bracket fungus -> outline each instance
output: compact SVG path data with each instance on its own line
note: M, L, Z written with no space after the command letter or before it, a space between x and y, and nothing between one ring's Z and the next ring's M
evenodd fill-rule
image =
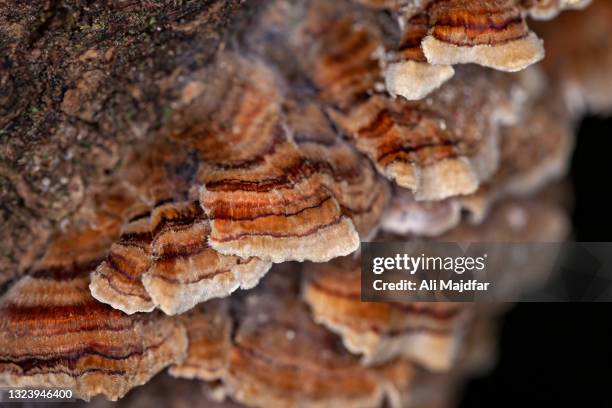
M88 289L89 272L94 269L106 249L98 231L85 229L70 232L52 241L46 253L27 275L19 279L0 300L0 383L13 387L55 387L72 389L77 397L88 400L99 393L112 400L120 398L133 387L143 384L167 366L182 361L187 350L187 337L184 327L172 319L155 314L129 316L93 299Z
M175 377L191 379L195 378L211 382L221 379L225 373L231 347L231 337L233 322L232 318L229 314L229 302L225 300L213 300L197 307L178 317L187 330L189 345L186 359L178 364L169 367L169 374Z
M503 71L514 72L522 70L542 59L544 55L543 43L527 26L522 5L518 0L498 0L494 1L472 0L457 0L447 1L429 0L419 11L418 6L404 6L398 13L398 18L402 21L403 33L399 46L385 72L386 87L392 95L400 95L410 100L421 99L450 79L454 75L453 65L459 64L472 63ZM533 4L532 9L536 13L537 6Z
M433 302L361 302L361 268L358 260L350 257L319 265L308 265L304 281L303 296L311 309L315 320L341 336L347 349L363 356L362 361L368 365L380 363L401 356L432 371L446 371L452 368L461 350L461 345L473 319L476 304ZM498 205L481 225L462 224L436 238L442 242L491 242L496 240L510 242L550 242L565 239L568 230L566 214L552 203L517 199L504 201ZM530 256L528 279L520 284L528 285L539 277L547 276L551 265L548 256ZM513 268L524 267L516 260L506 259L500 262L505 266L495 274L512 274ZM386 236L391 240L396 237Z
M322 110L316 103L285 96L272 70L259 61L228 54L210 71L211 88L206 94L183 112L181 125L176 128L171 141L146 149L129 162L120 173L131 190L139 191L139 199L132 207L119 239L111 248L109 255L93 275L91 288L94 297L128 313L150 311L157 307L169 314L181 313L208 299L226 296L239 287L246 289L254 286L270 267L270 262L301 260L323 261L352 252L358 247L360 234L364 240L374 234L389 197L388 184L353 147L338 136ZM148 167L155 177L146 177L142 169Z
M440 1L433 0L427 7L430 27L430 31L421 44L428 62L432 64L449 64L474 63L504 71L515 72L523 69L542 59L544 52L542 41L532 32L528 28L519 6L515 0L497 0L493 1L473 0L462 0Z
M425 14L416 14L409 19L405 25L399 45L385 71L385 85L390 94L394 96L399 95L409 100L420 100L439 87L453 76L455 72L451 65L441 64L436 65L428 63L421 44L429 31L429 17Z
M199 199L211 222L210 246L224 254L245 257L255 256L266 261L281 262L294 259L322 261L354 251L359 243L358 234L349 218L343 214L337 199L324 184L320 174L311 161L307 160L293 141L281 109L281 94L272 72L259 61L228 57L226 61L210 73L211 88L196 105L198 117L213 118L212 122L194 125L176 137L196 147L203 159L197 177L201 184Z
M136 192L134 200L126 211L125 222L119 238L110 248L108 255L92 275L91 290L95 298L127 313L148 312L157 307L169 314L180 313L210 298L225 296L240 287L247 288L254 286L270 267L269 263L254 258L248 259L222 255L210 247L207 241L210 234L210 223L197 199L190 199L188 190L196 169L187 150L177 149L174 143L161 142L156 145L135 152L120 173L121 181L127 190Z
M88 400L98 394L115 401L166 368L172 377L192 379L192 384L159 376L155 383L205 390L224 407L322 407L429 406L446 403L453 389L475 369L491 363L494 320L502 308L471 303L362 302L357 251L363 240L482 242L562 241L570 233L562 190L550 186L564 176L574 144L574 124L586 110L610 112L612 51L607 30L612 11L605 1L579 12L557 16L563 9L582 9L589 0L277 0L232 6L246 11L234 23L243 29L219 34L219 48L202 55L201 27L195 23L171 38L196 38L185 53L163 55L181 62L174 71L159 63L159 91L170 98L165 118L132 126L135 137L111 155L101 177L84 177L82 198L62 220L53 219L40 239L47 243L45 249L33 248L7 274L0 262L0 386L72 388L78 398ZM547 274L549 258L534 256L531 268L508 262L498 272L511 281L521 267L537 279ZM146 106L150 83L122 84L134 99ZM93 113L86 123L88 132L114 132ZM193 400L165 394L169 407ZM127 396L125 405L143 397L145 390ZM536 67L530 67L545 56L541 35L551 55ZM19 195L27 183L15 183ZM547 22L526 23L529 17ZM175 30L170 23L159 30Z
M176 131L175 138L197 149L202 160L197 177L200 184L199 200L210 221L211 229L209 244L220 253L248 258L253 257L277 263L293 260L323 261L353 252L359 245L359 232L365 237L372 235L388 197L387 185L372 171L372 166L335 134L327 118L316 104L305 101L295 104L295 98L284 94L281 80L261 61L229 54L219 58L223 61L208 74L212 85L203 97L195 101L183 115L183 128ZM202 117L211 120L202 124Z
M543 94L532 106L530 111L518 124L504 128L502 135L500 158L500 165L496 173L473 194L460 198L461 206L474 222L481 222L485 219L490 208L496 201L509 196L526 196L536 193L547 185L560 179L567 173L569 163L575 139L572 121L565 107L551 100L560 100L548 94Z
M430 370L447 371L454 362L465 331L469 324L471 313L470 309L459 303L403 303L361 302L361 273L359 263L349 259L312 267L303 287L304 298L311 308L316 321L342 336L344 345L352 352L363 355L362 361L367 365L377 364L402 356Z
M191 343L185 364L172 368L171 375L219 380L222 393L239 402L258 407L321 406L325 407L342 406L358 407L379 406L386 397L392 402L394 407L406 406L406 393L415 371L409 362L400 360L375 368L363 367L355 356L338 346L338 339L312 320L305 305L300 300L297 291L299 280L294 272L285 267L266 277L265 282L233 305L236 329L231 336L223 336L227 341L219 354L213 354L203 349L203 344L210 344L210 339L219 335L201 325L208 319L207 315L194 310L188 318L187 326L190 339L195 338L195 342ZM220 356L226 357L225 366L215 371L217 375L211 376L211 361L219 361Z
M371 27L358 25L358 17L350 14L335 17L342 11L329 4L321 5L316 1L291 39L296 50L305 50L300 56L300 62L305 74L320 91L318 96L327 104L327 112L336 125L350 138L355 147L372 161L382 175L405 188L410 188L420 200L437 200L452 196L471 193L495 171L497 164L499 127L503 124L511 124L519 116L521 106L537 91L522 77L513 77L472 67L462 67L452 81L427 99L417 102L395 99L377 90L377 82L383 78L373 54L375 49L382 46L381 34Z
M393 95L400 95L410 100L422 99L450 79L454 74L453 64L473 63L503 71L520 71L544 58L544 47L542 41L528 28L525 18L526 14L536 19L552 19L565 9L581 9L590 4L590 0L497 0L493 1L475 0L381 1L362 1L371 7L391 9L396 13L403 29L399 45L385 70L385 80L388 91Z
M565 175L574 143L572 122L562 104L551 102L551 95L544 94L530 104L530 112L524 115L518 123L501 128L499 166L496 172L474 192L470 194L436 201L418 201L408 189L395 188L389 209L383 215L381 226L384 231L401 235L438 236L461 223L462 215L467 214L472 222L479 223L485 220L490 208L495 202L510 196L523 196L535 193L549 183L557 180Z
M331 110L330 115L340 127L351 137L356 147L373 161L381 173L401 187L411 189L418 200L438 200L453 196L474 193L481 183L494 173L498 165L500 125L511 123L519 114L521 105L533 92L518 81L514 83L496 73L467 68L457 75L451 84L440 90L428 100L412 102L375 95L347 112Z

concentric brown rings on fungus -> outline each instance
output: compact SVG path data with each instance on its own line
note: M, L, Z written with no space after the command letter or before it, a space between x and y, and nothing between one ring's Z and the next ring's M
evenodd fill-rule
M315 407L361 407L380 406L386 397L394 407L406 406L410 397L410 385L415 372L409 361L397 360L376 368L368 368L361 365L358 359L342 348L334 335L313 322L304 303L300 301L297 290L297 275L289 270L271 272L260 286L233 304L236 329L232 337L228 353L224 347L219 355L227 356L225 369L220 369L220 387L226 395L239 402L256 407L287 407L292 406ZM200 346L209 343L214 334L202 325L197 330L198 316L190 316L186 322L190 336L198 339L189 350L186 365L172 368L172 374L210 378L210 362L217 358ZM206 315L200 314L201 319L207 320ZM196 369L190 372L189 367Z
M499 168L493 176L479 187L477 191L466 196L454 197L438 201L417 201L411 192L404 189L396 188L389 208L385 211L381 224L383 230L401 235L437 236L458 225L466 211L470 222L483 223L493 203L509 196L526 195L535 193L547 184L562 177L567 171L568 161L574 142L572 120L560 102L560 98L554 98L549 94L544 94L530 108L529 114L524 116L518 124L502 128L500 160Z
M270 264L255 258L244 259L220 254L209 246L210 222L197 199L189 199L187 190L197 168L190 163L189 148L162 143L140 151L117 174L130 191L137 191L139 199L131 206L118 241L114 243L105 259L92 275L91 290L95 298L127 313L146 312L159 308L168 314L177 314L189 309L199 303L215 297L223 297L239 288L251 288L268 271Z
M455 72L451 65L435 65L429 63L423 52L422 43L429 31L429 16L422 13L413 16L409 19L403 32L399 47L394 54L393 60L387 66L384 74L387 91L393 96L399 95L409 100L418 100L423 98L439 87L453 76Z
M471 314L470 308L458 303L401 303L361 302L361 272L359 263L352 259L343 259L320 265L312 265L304 282L303 294L312 311L315 320L341 336L344 344L351 352L362 355L362 361L366 364L377 364L402 356L430 370L441 371L450 369L455 361L466 328L469 323Z
M493 1L475 0L460 0L440 1L434 0L428 6L428 12L431 28L429 34L422 42L423 51L429 63L450 65L464 63L474 63L504 71L516 72L544 58L544 51L542 42L528 27L515 0L497 0Z
M243 258L255 257L276 263L291 260L309 260L320 262L353 252L359 246L359 237L353 219L365 233L376 227L376 215L364 224L366 212L381 211L387 196L386 187L372 172L368 164L358 165L360 157L333 135L326 120L313 104L303 112L314 120L310 123L286 117L283 107L286 96L273 70L256 59L226 55L220 64L212 68L209 76L211 83L207 93L193 105L192 110L185 113L185 130L177 133L176 138L198 149L202 161L197 178L201 184L199 200L211 221L210 246L222 254L239 256ZM366 198L359 183L375 187ZM340 166L339 154L349 161ZM320 155L316 158L311 155L315 148ZM323 137L326 142L314 141Z
M76 397L87 400L98 394L104 394L108 399L115 400L125 395L131 388L143 384L165 367L183 360L187 347L187 336L183 326L169 318L155 314L129 316L93 299L88 289L89 274L104 255L109 242L101 237L98 231L85 229L69 232L52 241L46 254L32 269L29 274L17 281L0 300L0 382L12 387L28 387L39 388L52 387L72 389Z

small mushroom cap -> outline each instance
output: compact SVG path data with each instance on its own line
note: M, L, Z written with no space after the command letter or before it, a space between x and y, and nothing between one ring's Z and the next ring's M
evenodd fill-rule
M388 91L392 96L401 96L409 100L418 100L422 99L435 90L451 78L455 72L451 65L433 65L425 62L413 61L404 61L390 64L386 69L385 74L385 84Z
M271 264L256 258L242 259L238 257L222 255L208 245L210 230L209 221L198 201L166 203L154 209L152 213L152 224L153 238L151 246L151 265L142 278L142 283L154 303L167 314L178 314L190 309L199 303L214 298L227 296L238 288L248 289L256 285L261 277L267 273Z
M93 297L118 309L130 314L138 312L150 312L156 307L141 283L141 277L148 269L150 265L150 246L151 242L150 219L150 211L144 206L138 206L140 212L133 216L123 230L118 242L113 243L107 256L92 274L90 288Z

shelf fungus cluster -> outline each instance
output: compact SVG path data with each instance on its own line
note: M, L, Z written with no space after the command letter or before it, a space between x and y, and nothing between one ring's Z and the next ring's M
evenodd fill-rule
M597 3L583 11L588 0L276 0L261 3L249 14L247 35L234 35L193 78L202 86L187 85L170 118L145 142L124 146L120 161L95 185L87 186L82 202L67 220L52 230L46 248L27 266L0 279L0 385L15 387L63 387L86 402L100 394L120 405L149 401L152 394L166 406L185 406L196 394L209 399L211 407L417 407L454 405L453 392L468 376L491 365L494 356L495 319L505 307L492 304L440 302L361 302L359 242L413 240L546 242L564 240L570 235L563 179L574 147L574 123L588 109L606 113L612 104L594 84L612 84L608 70L593 68L564 54L565 48L597 50L611 58L610 46L587 29L590 20L612 19L611 7ZM577 29L569 42L557 20L572 19ZM546 260L534 263L533 278L547 273ZM518 266L511 263L499 273L511 275ZM136 389L164 370L149 386ZM90 403L106 405L99 396Z

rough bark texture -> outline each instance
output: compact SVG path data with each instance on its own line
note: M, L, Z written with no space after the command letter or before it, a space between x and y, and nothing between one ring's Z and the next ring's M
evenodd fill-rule
M40 252L52 230L64 226L83 202L87 189L112 173L124 155L122 146L145 143L162 130L176 109L203 91L202 68L211 62L216 51L232 40L237 27L243 26L254 9L252 1L248 6L244 0L166 1L36 1L0 0L0 226L0 286L27 266Z

